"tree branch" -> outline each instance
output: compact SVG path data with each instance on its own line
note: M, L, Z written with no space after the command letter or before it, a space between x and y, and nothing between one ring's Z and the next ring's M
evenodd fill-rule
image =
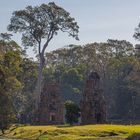
M48 35L47 40L43 47L42 52L43 55L45 51L45 50L47 47L50 41L53 37L55 30L50 29L50 31Z

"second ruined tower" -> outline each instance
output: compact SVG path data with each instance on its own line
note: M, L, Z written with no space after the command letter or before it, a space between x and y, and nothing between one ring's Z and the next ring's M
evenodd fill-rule
M103 94L102 89L100 87L100 76L95 72L91 72L87 78L85 85L84 91L83 94L83 98L81 102L81 123L84 124L88 124L105 123L106 121L106 105Z

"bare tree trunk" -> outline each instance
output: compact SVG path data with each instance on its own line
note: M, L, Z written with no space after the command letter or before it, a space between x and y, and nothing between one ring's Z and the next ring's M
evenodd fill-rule
M40 59L38 73L38 80L37 89L37 93L36 106L36 111L38 108L38 106L40 102L40 97L42 89L42 83L43 75L43 71L45 60L44 56L42 55L44 54L40 54Z

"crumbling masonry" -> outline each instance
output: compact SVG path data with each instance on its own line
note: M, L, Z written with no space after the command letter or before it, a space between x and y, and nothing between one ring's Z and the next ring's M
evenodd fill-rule
M59 84L49 84L45 85L42 94L41 92L41 96L38 112L38 116L37 120L38 124L44 124L42 125L49 124L55 124L53 125L63 124L64 122L64 103L62 98L61 95Z
M83 98L81 102L81 123L84 124L91 124L102 123L106 123L106 105L103 94L102 89L100 87L100 79L99 75L95 72L91 72L88 77L86 81L84 90L83 94Z

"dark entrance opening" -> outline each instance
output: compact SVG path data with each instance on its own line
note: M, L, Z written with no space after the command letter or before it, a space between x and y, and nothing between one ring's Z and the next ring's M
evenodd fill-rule
M97 123L101 123L102 119L101 117L101 113L97 113L96 115L95 113L95 116Z
M50 121L53 122L55 121L55 115L51 115L50 117Z

